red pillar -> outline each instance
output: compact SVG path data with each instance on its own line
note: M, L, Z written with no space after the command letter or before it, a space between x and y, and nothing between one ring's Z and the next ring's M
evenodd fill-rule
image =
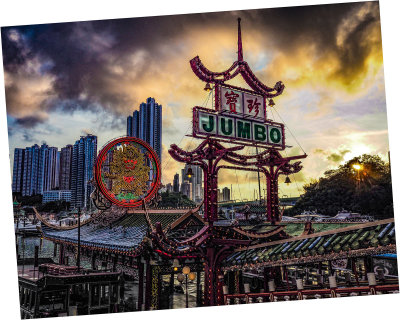
M271 224L275 224L279 219L279 208L278 185L278 175L274 169L274 166L271 165L269 168L269 172L265 172L266 176L267 192L267 220L271 222Z
M218 177L217 173L214 167L214 162L211 158L208 162L208 167L203 169L204 177L204 195L205 193L204 202L204 217L205 221L211 222L211 223L218 220L218 215L217 217L218 211Z

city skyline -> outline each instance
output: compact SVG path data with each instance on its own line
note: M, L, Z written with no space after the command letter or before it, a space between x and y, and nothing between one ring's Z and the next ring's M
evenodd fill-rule
M12 183L12 189L13 193L18 193L23 196L42 195L49 191L69 191L69 198L73 207L80 207L85 208L90 206L90 195L93 189L89 182L93 177L93 170L97 154L97 137L92 135L81 136L73 145L69 144L64 147L59 151L57 147L51 147L43 143L40 147L36 144L23 148L15 148L14 153ZM46 202L44 198L43 196L43 202Z
M37 141L46 140L49 145L64 144L66 138L86 130L98 135L100 146L112 138L125 134L126 117L138 108L145 97L154 97L163 107L163 183L172 182L174 174L182 169L182 165L169 158L167 151L171 143L175 143L185 148L192 148L199 142L185 135L191 132L191 108L207 102L207 93L203 91L204 84L193 76L188 61L196 55L201 56L205 64L212 70L223 70L234 61L236 52L236 17L241 16L244 56L260 80L269 85L281 80L287 86L282 95L275 100L276 107L268 110L268 118L278 121L282 118L296 139L287 131L288 144L293 146L287 154L308 153L302 173L295 174L290 185L280 184L280 194L295 196L302 192L302 185L322 176L323 172L363 153L378 154L387 159L388 143L379 12L379 3L365 2L294 8L283 8L187 15L73 23L67 24L2 28L6 78L8 118L11 150L29 139ZM251 198L257 179L257 175L244 173L229 173L219 176L220 187L233 184L233 197ZM64 68L65 56L56 56L56 47L61 44L71 57L70 68ZM6 53L15 48L20 54L21 61L15 61ZM77 49L89 62L83 71L79 67L82 55L76 55ZM204 41L213 46L213 51L205 48ZM312 20L320 16L317 29ZM26 77L24 82L17 82L20 76ZM52 43L42 37L47 33ZM22 49L32 52L26 57ZM28 93L36 99L26 99ZM188 25L184 30L176 26ZM131 30L142 30L133 35ZM149 18L154 22L146 25Z

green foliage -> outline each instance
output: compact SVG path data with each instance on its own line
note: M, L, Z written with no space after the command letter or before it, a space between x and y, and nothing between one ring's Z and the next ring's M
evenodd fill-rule
M159 202L159 206L162 207L170 207L174 208L181 207L195 207L196 203L189 199L186 195L182 195L182 193L171 193L168 191L161 193L161 201Z
M70 207L70 203L63 200L49 202L42 204L42 195L22 196L18 193L14 193L12 198L21 203L21 206L35 207L41 212L58 213L62 211L68 211ZM33 209L25 208L26 213L34 213Z
M13 199L14 199L18 202L20 202L22 206L36 206L41 205L42 201L42 195L38 194L39 195L25 196L21 196L21 194L19 193L13 193Z
M333 170L326 171L323 176L319 180L315 180L304 186L304 193L294 207L285 210L285 214L292 215L307 211L317 210L318 213L332 216L336 215L339 210L345 209L350 211L373 216L377 219L393 217L393 205L391 176L389 164L385 163L378 155L364 155L354 158L344 164ZM356 170L353 166L357 164L361 165L361 170Z

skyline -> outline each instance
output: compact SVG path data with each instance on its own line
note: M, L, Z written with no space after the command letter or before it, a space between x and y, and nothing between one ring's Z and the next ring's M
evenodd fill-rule
M274 100L278 111L309 156L303 162L303 172L296 174L290 187L280 183L282 194L296 195L303 184L322 175L324 171L362 153L380 154L387 161L388 141L378 2L358 3L214 13L87 22L67 24L15 27L2 29L3 46L29 48L30 52L21 55L21 61L10 60L3 48L7 91L7 114L10 136L10 149L46 140L49 145L65 146L64 139L88 129L99 136L99 147L110 139L125 134L124 124L126 117L139 107L140 102L151 96L164 106L163 133L163 183L172 182L173 176L182 166L168 157L167 149L172 142L188 148L199 142L184 136L191 123L191 108L202 103L208 94L203 91L204 84L192 74L188 61L198 54L210 70L223 70L235 60L236 48L236 17L242 17L242 34L245 59L261 81L270 86L280 80L287 86L282 95ZM238 173L239 179L232 173L226 172L220 179L220 188L241 181L241 193L252 197L256 175ZM72 53L70 60L78 58L77 52L83 53L84 73L77 71L82 64L63 65L65 57L54 57L57 51L49 43L57 39L55 48L63 42L67 52ZM46 96L37 114L32 113L38 105L22 108L24 95L14 93L23 89ZM288 131L288 144L296 147L288 150L288 154L303 153ZM129 37L136 28L140 34L134 34L135 43L129 43ZM68 36L59 39L62 30L67 30ZM53 135L47 139L39 136L47 132ZM299 120L298 113L304 115L304 124ZM67 122L72 125L67 128L60 125ZM278 114L274 111L273 116L280 122ZM238 190L233 187L233 195L237 196ZM37 139L26 143L26 138ZM205 44L214 44L210 50ZM33 131L33 137L26 136ZM95 91L100 88L106 91Z

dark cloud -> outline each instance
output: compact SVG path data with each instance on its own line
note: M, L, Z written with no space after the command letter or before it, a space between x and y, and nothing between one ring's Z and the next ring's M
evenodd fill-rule
M37 98L36 109L45 112L60 110L71 112L80 109L96 111L103 109L119 117L146 97L139 96L137 86L145 79L158 79L163 72L163 62L180 53L184 45L180 41L194 30L200 30L204 32L224 31L235 32L237 16L242 18L244 41L254 33L266 34L263 45L268 48L272 46L289 57L297 46L315 46L321 56L328 52L338 59L339 65L331 76L341 77L343 82L349 83L363 72L371 47L369 42L365 41L372 29L379 27L379 11L378 2L370 2L365 14L355 19L343 33L343 43L338 44L337 36L341 26L366 5L366 3L354 3L212 13L83 22L13 27L2 28L3 59L4 67L10 78L33 73L37 76L48 76L47 87ZM21 93L21 84L16 80L6 87L7 109L10 114L17 114L22 105L18 97ZM16 124L29 128L43 121L43 117L27 116L20 113ZM118 83L122 80L133 85L128 95L126 91L119 90ZM39 66L32 71L30 66L34 60ZM184 57L188 60L198 53L193 52L192 56ZM208 46L212 49L211 44L205 43L201 46Z
M16 119L15 123L25 128L31 128L35 127L38 123L42 123L46 120L41 117L35 116L26 116L28 117L16 118Z
M318 149L314 149L313 152L317 154L324 154L325 152L323 149L317 148Z
M342 150L337 153L333 153L327 156L327 158L330 162L331 161L335 163L338 163L344 160L344 156L351 151L349 150Z
M27 133L23 133L22 136L23 141L25 142L29 142L29 143L34 141L34 140L31 135Z
M327 160L335 163L339 163L343 161L344 160L344 156L352 150L346 149L340 150L336 152L330 153L329 151L318 148L313 150L313 151L315 154L319 154L325 156Z
M2 49L4 69L10 72L17 72L19 68L31 55L27 50L24 43L23 43L22 39L18 39L18 35L16 31L17 28L1 28L2 44Z

